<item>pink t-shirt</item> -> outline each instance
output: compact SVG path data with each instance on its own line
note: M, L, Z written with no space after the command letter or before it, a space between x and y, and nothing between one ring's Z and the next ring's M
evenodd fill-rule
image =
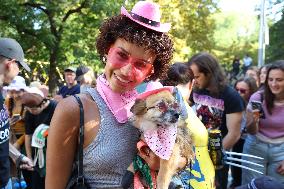
M259 132L263 135L269 138L274 139L279 138L284 136L284 105L278 106L274 106L274 108L272 110L272 114L270 115L267 110L265 102L265 100L263 100L262 105L263 111L264 109L265 119L260 119L259 126ZM262 91L258 91L251 96L247 109L251 111L252 110L251 101L260 101L261 103L261 95Z

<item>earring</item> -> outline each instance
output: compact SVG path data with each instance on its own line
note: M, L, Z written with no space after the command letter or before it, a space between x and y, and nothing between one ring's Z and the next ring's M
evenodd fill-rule
M102 60L105 64L107 60L107 57L106 59L107 55L104 55L102 59Z

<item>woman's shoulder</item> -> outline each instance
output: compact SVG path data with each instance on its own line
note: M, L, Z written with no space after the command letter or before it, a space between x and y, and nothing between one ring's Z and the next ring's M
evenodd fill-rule
M250 100L251 101L264 101L261 99L265 99L263 98L264 92L263 90L260 90L256 92L251 95Z
M79 110L79 103L74 96L70 96L68 97L63 99L58 102L57 105L56 109L59 109L63 111L68 114L71 113L78 112ZM78 94L75 96L79 97L79 98L83 105L83 107L89 103L91 102L95 103L94 102L91 97L87 94Z

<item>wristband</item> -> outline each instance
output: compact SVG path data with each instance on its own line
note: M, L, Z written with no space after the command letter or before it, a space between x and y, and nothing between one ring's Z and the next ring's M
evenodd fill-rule
M16 167L18 168L22 162L23 158L26 157L22 154L17 158L16 163Z

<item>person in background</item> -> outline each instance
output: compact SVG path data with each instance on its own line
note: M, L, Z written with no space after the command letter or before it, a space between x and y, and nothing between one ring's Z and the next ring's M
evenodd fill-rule
M262 66L259 68L259 80L260 78L259 82L260 80L259 90L264 90L264 86L267 73L268 68L270 65L271 64L267 64Z
M79 66L76 70L76 80L79 82L80 86L80 93L81 93L85 92L88 88L92 87L94 86L92 86L95 81L95 78L94 73L92 69L86 66L82 65L83 66Z
M25 124L24 120L25 110L24 106L22 103L21 99L27 87L24 78L20 76L16 76L9 86L4 86L3 89L8 94L5 100L5 104L8 110L10 123L10 143L12 143L21 153L26 154L25 151ZM26 170L22 170L22 172L28 188L31 187L31 176L30 172ZM15 164L13 163L12 162L10 167L11 173L11 177L15 177L17 173L17 168Z
M240 137L241 120L244 107L242 99L236 91L227 84L225 77L217 60L217 59L210 54L205 52L201 52L192 56L189 60L188 64L193 71L195 80L193 94L190 100L196 107L197 117L199 117L207 129L220 129L223 138L222 143L224 150L230 150L239 139ZM225 164L223 168L216 170L216 189L227 189L228 173L229 167Z
M106 188L111 189L122 188L122 179L137 152L137 143L139 140L139 132L128 120L130 115L130 110L138 94L134 88L146 80L150 81L159 78L163 78L166 74L173 56L173 45L172 41L167 33L170 28L170 24L160 23L161 13L157 4L149 1L138 1L134 6L130 13L123 7L121 9L121 14L107 19L100 27L96 45L98 54L105 65L104 73L97 78L97 83L96 88L90 88L87 90L88 94L82 94L78 95L83 104L84 114L84 153L83 162L85 182L91 188ZM78 101L73 97L69 97L59 103L53 116L49 133L47 155L47 166L46 189L65 189L72 169L72 165L74 160L78 143L79 125L80 115Z
M235 77L239 74L240 68L240 60L239 56L235 56L234 60L233 58L232 67L232 78L237 78Z
M260 84L259 71L258 67L254 66L250 66L252 67L249 67L245 73L245 77L251 77L255 79L257 86L258 88Z
M55 108L57 104L56 101L52 100L45 99L43 94L41 90L35 87L27 88L27 92L22 96L22 102L25 106L27 110L25 117L25 144L27 155L29 158L34 160L37 159L37 161L35 165L35 169L32 173L32 189L45 189L45 166L40 166L41 158L37 153L40 151L36 147L32 146L32 137L35 137L34 133L38 126L42 124L49 125L54 112ZM44 151L47 149L45 145ZM45 155L43 157L45 160ZM45 152L42 153L45 154Z
M9 155L17 165L20 165L20 168L31 170L33 169L33 164L31 160L19 152L9 141L9 132L10 128L9 121L9 115L6 107L4 104L4 100L2 94L2 89L3 85L7 85L11 83L11 82L19 72L21 66L28 71L30 71L30 69L24 61L24 53L22 48L19 43L15 40L10 38L0 38L0 99L0 123L1 125L0 130L1 134L0 143L0 188L8 189L12 189L12 183L10 177L9 179L10 173L10 168Z
M241 79L240 79L236 82L234 87L237 92L239 93L243 100L244 104L245 108L252 94L256 92L258 88L257 87L255 79L251 77L246 77ZM243 114L241 125L241 137L237 143L234 146L232 150L234 152L242 153L243 151L243 147L246 135L246 130L245 132L246 124L246 115L244 111ZM232 180L230 187L230 189L234 189L236 186L240 186L242 184L241 180L242 176L242 169L234 166L231 166L231 170ZM238 158L237 155L236 158Z
M76 69L72 67L69 67L64 70L64 77L66 84L67 85L62 86L59 90L57 94L57 95L54 96L54 100L59 101L69 96L70 96L81 93L80 92L80 86L77 82L75 78L76 76Z
M208 133L205 127L188 103L194 82L194 75L192 71L188 65L184 63L174 63L170 68L167 74L167 78L161 81L162 84L166 86L176 86L182 97L181 102L178 97L181 96L176 94L176 97L180 103L182 111L181 116L185 117L188 127L192 135L194 142L194 146L195 158L192 164L188 166L184 169L179 172L177 177L181 179L184 188L202 188L211 189L215 188L214 183L215 174L215 170L212 162L209 155L208 150ZM203 175L203 179L198 179L195 175Z
M251 57L250 58L249 54L246 54L243 59L243 73L246 73L247 69L251 66L252 66L253 61Z
M284 62L282 59L271 64L268 69L264 87L264 91L258 91L252 95L247 106L247 120L246 124L248 135L245 140L243 151L245 153L261 157L265 159L255 159L254 162L262 165L265 167L259 167L251 165L245 165L261 172L265 175L271 176L282 182L284 181L284 128L283 126L284 120ZM261 174L246 170L242 170L242 184L247 184L253 179L261 176ZM246 160L251 161L249 158L243 157Z
M192 89L194 76L192 71L189 67L189 66L184 63L174 63L170 68L167 74L167 78L163 80L159 81L165 86L176 86L184 99L185 99L186 102L188 102L191 92Z
M5 104L8 109L10 120L10 130L12 134L13 145L18 149L21 149L21 147L24 143L24 132L25 134L24 127L24 114L25 110L23 105L21 101L22 96L25 91L26 87L25 79L24 78L20 76L16 76L9 86L4 86L3 88L7 93L8 94L6 99L5 100Z

